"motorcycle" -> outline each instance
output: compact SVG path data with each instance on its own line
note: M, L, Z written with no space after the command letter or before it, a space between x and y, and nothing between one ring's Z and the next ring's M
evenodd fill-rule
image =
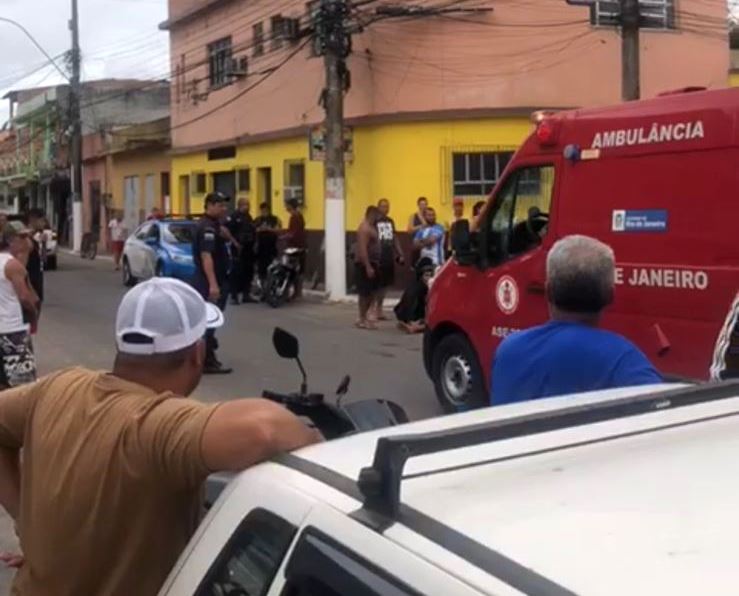
M276 308L291 300L295 295L298 278L302 274L301 265L301 258L306 250L295 248L288 248L283 253L280 258L275 260L268 269L263 291L263 298L271 307Z
M296 361L302 378L299 392L286 394L265 390L261 397L282 405L299 417L305 418L313 426L320 431L326 440L336 439L358 433L390 427L409 422L408 416L401 406L393 402L380 399L363 400L350 403L343 403L350 387L351 379L348 375L343 378L336 392L336 404L327 403L323 394L310 392L308 388L307 374L300 358L300 346L297 337L277 327L273 334L273 345L280 358ZM231 479L233 474L218 473L210 476L206 483L206 508L210 508Z

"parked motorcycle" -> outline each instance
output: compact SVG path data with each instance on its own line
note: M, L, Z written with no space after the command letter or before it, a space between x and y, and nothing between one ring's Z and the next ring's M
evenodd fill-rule
M300 390L294 393L286 394L265 390L262 397L284 406L297 416L305 418L329 440L351 435L355 433L380 429L407 423L409 419L403 408L394 402L378 399L363 400L350 403L343 403L351 383L351 378L345 375L336 392L336 404L326 403L324 395L319 393L312 393L308 390L307 375L300 358L300 347L297 337L277 327L273 334L273 344L279 356L296 362L302 377ZM233 476L232 474L220 473L209 476L206 485L206 507L210 508Z
M302 274L301 265L301 258L306 250L295 248L287 248L282 255L271 264L268 270L266 279L263 289L263 298L271 307L276 308L293 299L296 293L298 277Z

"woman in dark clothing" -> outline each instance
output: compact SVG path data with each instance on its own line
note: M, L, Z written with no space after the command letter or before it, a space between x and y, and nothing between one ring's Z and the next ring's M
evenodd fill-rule
M394 309L398 322L399 328L411 334L424 332L425 328L426 301L428 293L429 283L434 273L434 266L430 258L422 258L415 267L416 279L404 292L399 303Z

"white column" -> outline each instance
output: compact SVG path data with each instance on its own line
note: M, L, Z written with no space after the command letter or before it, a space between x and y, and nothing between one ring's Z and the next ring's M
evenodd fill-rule
M330 300L341 300L345 298L347 293L346 280L346 239L345 222L346 212L344 178L327 178L326 183L325 222L325 258L326 288Z

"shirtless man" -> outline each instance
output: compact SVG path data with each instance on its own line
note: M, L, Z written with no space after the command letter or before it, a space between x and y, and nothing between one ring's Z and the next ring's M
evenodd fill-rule
M355 259L356 282L359 298L359 319L356 324L357 328L371 330L376 329L375 324L368 320L368 312L375 300L379 285L380 245L376 223L382 215L376 206L369 206L365 216L357 231L357 249Z

